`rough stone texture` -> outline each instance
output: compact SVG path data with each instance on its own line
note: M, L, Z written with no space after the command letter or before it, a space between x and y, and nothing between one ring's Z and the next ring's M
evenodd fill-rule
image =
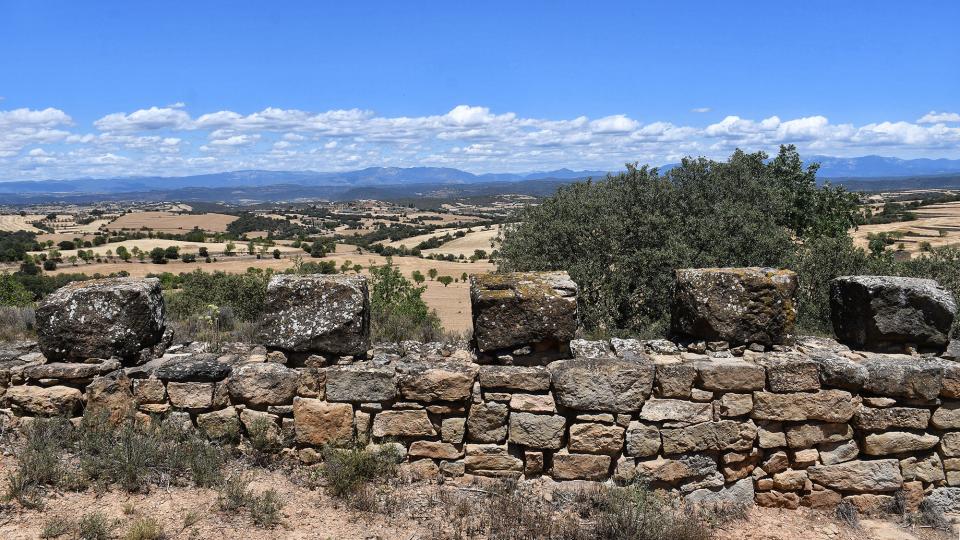
M556 412L556 406L552 394L541 395L529 394L513 394L510 400L509 406L511 410L526 412L551 413Z
M411 443L408 454L413 457L422 457L436 459L454 460L463 457L463 452L459 450L452 444L444 442L427 441L419 440Z
M531 345L536 351L551 350L566 351L578 327L577 299L577 286L566 272L543 272L537 273L478 274L470 277L470 291L474 336L477 347L482 353Z
M625 430L619 426L594 423L571 424L569 431L569 448L571 452L577 453L600 454L617 454L623 450Z
M695 365L691 362L672 362L670 363L657 363L656 368L655 385L656 393L659 397L670 398L678 398L689 399L691 394L691 390L697 375L697 371Z
M747 415L753 410L753 399L751 394L746 394L724 393L716 405L717 411L721 416L728 417L733 417Z
M80 391L72 387L60 386L43 387L26 385L9 387L3 397L4 402L28 414L35 416L71 416L80 409L82 396Z
M955 457L960 456L960 432L948 432L943 434L940 444L944 456L951 457Z
M228 380L227 385L231 399L236 403L242 403L255 407L290 404L297 392L299 377L297 371L276 363L246 363L235 369Z
M820 460L825 465L829 465L846 462L855 459L859 453L859 446L855 440L848 440L844 441L821 444L818 448Z
M930 419L930 423L934 428L942 430L953 429L960 429L960 402L944 402L940 407L936 409Z
M702 479L718 473L716 462L710 456L695 454L675 457L675 459L659 458L652 460L639 462L636 469L637 475L649 481L655 485L668 485L675 486L693 480Z
M844 389L852 391L857 391L865 384L869 376L868 369L864 366L854 362L848 358L840 356L828 351L814 350L808 352L810 359L818 364L821 382L824 386Z
M939 483L946 479L942 461L938 454L933 453L917 456L911 456L900 461L901 471L905 481L918 480L928 483Z
M757 434L756 426L751 421L741 422L730 420L722 420L717 422L706 422L679 429L661 429L663 452L667 454L708 451L723 451L727 450L738 451L748 450L752 446Z
M555 398L558 404L576 410L615 412L634 412L640 409L644 402L651 394L655 371L654 365L647 358L630 354L630 358L605 360L579 359L557 361L549 364Z
M659 451L661 447L661 439L659 429L655 426L647 425L634 421L629 424L626 434L626 454L635 457L648 457L656 455Z
M368 402L379 402L390 401L396 397L396 372L394 367L387 366L379 367L366 363L352 365L334 366L326 369L326 398L331 401L355 402L359 403Z
M509 454L508 449L506 445L489 444L467 444L465 447L466 456L464 460L465 464L465 469L470 472L495 471L523 471L524 464L522 460Z
M118 357L129 360L137 359L141 351L160 343L165 330L165 308L159 280L155 278L108 278L95 280L73 282L50 294L38 304L36 311L36 325L39 348L49 361L82 361L88 358L103 358Z
M722 340L735 345L755 343L770 345L784 343L790 340L794 330L797 277L792 271L763 268L710 268L706 269L680 269L676 271L676 280L672 307L671 328L675 334L713 341Z
M152 379L137 379L133 380L133 395L138 404L153 403L164 403L166 396L166 390L164 385L161 380L150 378Z
M808 477L814 482L839 491L860 492L890 492L898 490L903 482L898 459L883 459L881 460L862 461L858 460L831 465L816 465L807 469Z
M374 437L382 438L387 437L409 438L414 437L431 437L437 434L425 410L391 410L378 413L374 418L372 433Z
M509 438L510 442L536 449L544 449L557 450L563 446L563 438L566 422L564 417L556 415L542 415L520 412L516 412L509 415Z
M840 423L849 421L855 412L857 405L849 392L838 390L822 390L818 392L781 394L766 392L754 392L754 408L751 416L756 419L782 421L797 421L818 420L826 422Z
M727 358L696 362L699 386L707 390L729 392L740 392L764 389L766 379L764 367L739 359L728 359Z
M935 435L898 431L888 431L881 433L869 433L864 437L863 452L867 455L874 456L896 454L926 450L934 447L941 439Z
M696 490L686 495L685 502L689 505L704 507L713 507L726 509L735 508L745 508L753 506L755 495L753 482L750 478L745 478L728 487L715 491L707 489Z
M49 379L67 381L73 384L88 382L98 375L104 375L120 368L120 362L114 358L102 361L89 363L63 362L57 362L28 366L23 370L23 374L27 379L36 380Z
M595 340L575 339L570 341L569 347L570 347L571 356L586 358L609 358L615 356L614 352L612 351L608 342L604 340Z
M86 413L105 416L110 422L117 423L129 417L133 413L134 405L131 380L121 371L105 376L95 378L86 388Z
M172 382L167 385L168 396L172 406L183 409L202 410L212 408L215 383L176 382Z
M261 340L266 346L288 351L305 352L337 356L365 354L369 346L369 295L367 281L363 275L280 275L270 278L261 326Z
M766 369L769 390L777 393L814 391L820 389L819 367L817 363L799 353L788 353L780 355L773 353L763 362Z
M226 439L237 436L240 432L240 423L236 409L232 406L227 408L207 413L197 415L197 425L200 429L207 437L215 439Z
M398 368L399 378L399 390L403 399L425 402L448 401L455 401L464 400L470 397L474 380L478 370L475 364L453 362L433 363L416 362L403 364Z
M446 418L441 421L441 439L445 442L456 444L461 444L464 440L466 429L466 419L461 417L456 417L452 418Z
M540 392L550 390L550 373L542 367L504 366L489 365L480 367L479 378L481 386L485 389L534 392Z
M551 474L555 480L605 480L609 475L609 470L611 463L611 457L607 455L585 454L573 454L560 452L554 455Z
M468 440L483 443L500 443L507 437L507 418L510 410L507 404L488 402L475 404L470 409L466 424Z
M868 392L882 396L891 396L912 399L933 400L939 395L943 382L943 370L937 361L923 360L901 355L877 355L866 360L864 364L868 372L868 377L864 384L863 389Z
M788 446L793 449L800 449L809 448L822 443L840 442L852 439L854 434L853 430L849 424L842 423L811 422L807 423L790 425L785 428L786 441Z
M667 421L693 424L713 420L713 408L711 403L699 403L674 399L658 399L654 398L645 402L641 410L640 416L641 420L657 422Z
M231 374L232 368L229 364L218 361L216 354L202 353L184 356L176 356L164 361L154 372L154 376L165 381L188 382L217 382L223 380Z
M950 292L943 288L934 280L902 277L880 276L845 276L832 280L830 290L831 316L835 333L840 341L858 349L881 351L901 349L905 345L913 345L926 350L943 351L948 345L949 333L957 308L955 300Z
M933 490L926 498L927 503L943 512L956 512L960 511L960 488L954 487L940 487Z
M928 425L931 417L930 410L924 409L903 407L873 408L864 406L860 408L853 419L853 423L858 429L868 431L885 431L891 428L925 430Z
M317 399L297 397L293 403L293 415L296 441L301 444L320 446L330 443L350 440L353 433L353 410L349 404L339 403L328 403Z

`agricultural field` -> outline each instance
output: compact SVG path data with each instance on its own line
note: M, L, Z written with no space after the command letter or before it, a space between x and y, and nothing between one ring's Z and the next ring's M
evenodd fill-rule
M210 232L223 232L227 231L227 225L238 218L231 215L214 213L194 214L181 214L164 211L150 211L146 212L132 212L121 216L106 225L106 229L113 231L120 231L124 230L135 231L146 229L162 232L173 233L185 233L197 228Z
M473 232L468 232L463 238L456 238L443 244L439 247L425 250L421 253L425 256L433 254L440 255L448 255L470 257L478 250L486 251L488 254L499 247L499 243L497 240L500 230L499 225L488 230L478 229L474 228Z
M106 275L115 272L126 271L132 276L138 277L165 272L178 273L200 269L206 272L221 271L231 273L243 273L250 267L279 270L285 270L293 267L297 256L301 256L303 261L334 261L338 267L347 262L364 266L362 273L366 273L369 265L385 265L388 259L371 252L358 253L355 246L338 244L336 252L322 259L311 259L301 249L288 246L276 246L285 253L281 259L266 258L260 259L245 255L229 257L219 257L216 262L206 263L202 262L186 263L172 260L166 264L134 261L124 263L119 261L89 264L78 262L76 266L66 263L60 265L52 274L81 272L90 275L97 273ZM463 282L453 283L445 287L441 283L427 279L424 284L427 288L423 295L427 305L436 310L445 329L454 332L467 332L472 328L468 284ZM465 262L438 261L411 257L396 257L391 260L405 276L410 277L415 270L427 275L429 268L435 268L441 276L448 275L459 280L462 274L488 273L495 270L495 266L487 261ZM211 254L222 251L224 244L204 244L165 240L150 239L130 242L155 242L154 247L165 247L169 245L179 245L184 252L202 245L210 246ZM117 246L127 242L98 247L95 251L105 252L108 246L115 252ZM246 247L238 243L238 251Z
M43 219L44 215L29 214L25 216L18 214L5 214L0 216L0 231L11 232L22 231L42 233L43 231L33 226L31 222Z
M851 233L857 246L866 248L871 234L887 233L895 236L894 247L902 243L906 252L913 254L921 252L921 242L928 242L933 247L939 247L951 245L960 245L960 202L950 202L919 207L911 211L918 217L914 220L872 225L863 225Z

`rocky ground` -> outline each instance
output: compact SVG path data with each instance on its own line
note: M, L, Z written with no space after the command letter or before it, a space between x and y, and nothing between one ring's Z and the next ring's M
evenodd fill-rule
M235 474L241 469L252 478L249 488L253 493L273 489L280 493L283 504L277 525L270 527L257 526L244 510L223 511L218 490L180 487L153 487L149 493L129 493L117 489L49 493L41 509L26 509L12 502L0 506L0 538L13 540L42 538L43 528L54 519L75 521L87 513L102 512L110 524L112 538L127 538L132 524L145 517L156 519L168 539L329 539L436 540L457 538L482 539L499 537L471 533L465 525L460 512L481 513L478 507L462 507L451 502L487 489L488 483L477 483L468 477L439 483L423 480L376 487L382 498L391 501L371 511L362 511L329 494L323 487L311 489L304 484L302 476L287 469L270 470L234 464L231 472ZM954 538L954 534L926 528L905 526L895 517L861 518L858 526L852 526L837 519L830 513L807 509L791 510L755 507L745 514L711 526L711 537L720 540L769 539L842 540L865 539L902 540L924 540ZM548 480L537 487L539 493L557 493L557 489L578 489L574 483L553 483ZM6 479L15 463L11 457L0 460L0 476ZM76 538L68 532L60 538Z

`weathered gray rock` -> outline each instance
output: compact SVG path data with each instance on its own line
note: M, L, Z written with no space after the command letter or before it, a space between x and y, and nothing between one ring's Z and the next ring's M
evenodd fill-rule
M464 400L470 397L474 381L478 370L475 364L456 362L428 363L424 362L409 362L400 364L398 368L400 393L403 399L425 402L448 401L455 401Z
M708 340L723 340L735 345L757 343L768 345L786 343L794 332L797 279L793 271L764 268L708 268L704 269L677 269L671 320L672 331L679 335Z
M900 463L901 471L905 481L920 480L927 483L938 483L944 481L946 477L942 461L937 453L933 452L924 455L912 456L902 459Z
M901 431L888 431L881 433L869 433L864 437L863 454L875 456L897 454L927 450L936 446L940 438L932 434L925 434Z
M919 359L911 357L892 355L876 355L864 361L863 365L867 368L868 377L864 384L863 389L869 392L883 396L889 396L913 399L931 400L936 398L940 393L943 382L943 369L937 361Z
M261 326L261 340L266 346L287 351L306 352L336 356L347 355L364 355L369 346L369 297L367 281L363 275L280 275L270 278Z
M867 461L857 460L831 465L814 465L806 470L811 481L839 491L864 492L888 492L895 491L900 488L903 482L898 459L882 459Z
M749 478L744 478L729 486L718 490L700 489L687 494L684 498L685 504L692 506L724 509L737 508L748 508L753 506L755 494L753 480Z
M661 439L659 429L655 426L647 425L634 421L629 424L626 434L626 454L635 457L646 457L655 456L659 451L661 447Z
M581 358L609 358L615 356L608 342L604 340L595 340L575 339L570 341L570 345L571 356Z
M222 439L231 440L239 435L240 431L240 423L236 409L232 406L227 408L207 413L197 415L197 427L208 437L214 439Z
M329 401L346 402L379 402L390 401L396 397L396 370L393 366L378 367L369 363L333 366L326 369L326 397Z
M710 421L713 417L713 410L712 403L702 403L673 399L658 399L654 398L645 402L640 413L640 420L659 422L665 421L687 423L691 424Z
M674 486L694 480L702 479L718 473L717 464L710 456L698 454L691 454L669 458L659 458L648 461L642 461L637 464L636 471L637 475L656 485L663 484Z
M488 390L500 390L534 392L547 391L550 387L550 373L543 367L485 365L479 368L479 378L481 387Z
M881 351L900 349L905 345L910 344L926 350L943 351L949 342L949 333L957 309L956 302L951 293L932 280L926 279L885 276L846 276L833 279L830 290L831 316L835 332L840 341L858 349Z
M902 407L876 408L862 406L853 418L853 423L858 429L866 431L885 431L893 428L922 430L926 429L931 417L930 411L925 409Z
M108 278L95 280L73 282L52 293L39 303L36 310L36 325L39 348L49 361L82 361L88 358L103 358L118 357L127 360L138 360L141 352L161 342L165 329L165 308L159 280L155 278Z
M815 350L808 352L809 358L818 364L822 386L839 388L852 391L857 391L864 385L870 375L866 367L847 358L828 351Z
M846 462L855 459L859 453L859 447L856 441L851 439L845 441L824 443L818 447L820 460L825 465L829 465Z
M467 420L467 435L469 440L482 443L500 443L507 437L507 419L509 412L509 407L502 403L488 402L473 404L470 408Z
M188 382L216 382L224 379L230 375L232 368L230 364L218 361L218 355L209 353L201 353L185 356L177 356L165 361L158 366L154 373L157 378L165 381Z
M715 422L706 422L683 428L660 430L664 454L673 454L708 451L742 451L751 448L757 435L756 425L751 421L742 422L731 420L722 420Z
M542 415L519 412L515 412L509 415L509 438L510 442L522 445L531 448L557 450L563 446L563 438L566 421L564 417L556 415Z
M657 363L655 381L656 393L659 397L670 398L678 398L689 399L691 394L691 390L697 375L697 371L693 362L672 362L670 363Z
M298 388L299 375L297 371L276 363L246 363L234 370L227 382L227 386L231 399L236 403L242 403L255 407L265 407L271 405L278 405L291 404Z
M960 487L940 487L934 489L925 499L926 503L943 512L960 512Z
M817 420L834 423L841 423L849 421L856 411L858 403L854 401L850 393L842 390L822 390L818 392L781 394L766 392L754 392L754 408L751 414L753 419L783 421L796 421Z
M705 361L695 362L698 374L699 385L707 390L729 392L727 391L740 392L764 389L766 379L766 375L763 367L753 363L739 359L729 358L718 358Z
M23 375L28 379L35 380L48 379L52 380L69 381L73 383L88 381L99 375L104 375L120 368L122 364L116 359L109 359L98 362L88 363L66 362L58 362L28 366L23 371Z
M771 391L781 393L820 390L819 364L811 359L799 353L771 353L763 362L767 376L768 386Z
M960 429L960 402L944 402L940 407L935 410L930 420L931 425L935 428L940 430L955 429Z
M480 352L486 352L530 346L537 352L553 350L558 352L567 350L578 326L577 302L577 287L566 272L542 272L534 273L479 274L470 277L470 292L475 341Z
M556 361L547 366L551 374L554 396L558 404L576 410L611 412L634 412L640 409L644 402L651 395L655 371L653 363L648 358L630 354L628 358L603 360L585 359L577 359Z

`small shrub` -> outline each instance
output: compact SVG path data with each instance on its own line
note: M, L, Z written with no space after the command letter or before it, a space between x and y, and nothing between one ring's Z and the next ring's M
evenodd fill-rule
M221 510L230 512L244 507L247 503L249 495L247 488L250 479L244 475L238 474L226 478L223 482L219 489L218 498L218 505Z
M274 490L270 489L257 496L251 496L249 502L249 508L254 524L260 527L271 527L279 523L280 519L280 511L283 505L278 494Z
M152 517L142 517L134 522L130 527L124 536L125 540L163 540L168 537L164 532L162 527L157 520Z
M390 445L385 445L379 449L374 450L355 445L347 448L327 447L322 450L324 462L323 474L327 482L328 489L333 496L347 498L357 493L359 488L368 482L378 478L388 478L394 476L396 472L396 464L399 460L395 449Z
M78 535L81 540L107 540L111 537L115 524L109 521L107 517L101 512L94 512L84 515L80 520L78 526Z
M40 538L47 539L58 538L67 534L74 529L74 522L64 517L56 516L47 520L41 529Z
M939 507L931 503L926 499L920 503L919 511L919 515L917 520L920 525L931 527L943 531L952 531L952 526L950 521L944 514L943 510Z
M838 520L847 526L854 529L858 529L860 525L859 522L859 513L856 507L848 501L843 501L835 508L835 514Z

